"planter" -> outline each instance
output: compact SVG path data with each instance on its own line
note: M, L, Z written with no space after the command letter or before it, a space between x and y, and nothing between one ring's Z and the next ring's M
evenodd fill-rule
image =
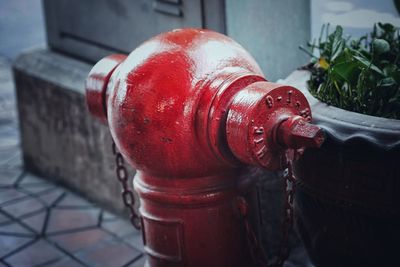
M295 201L296 223L301 236L312 261L317 267L364 266L399 266L400 230L400 121L370 116L352 112L326 105L312 97L305 88L309 75L307 71L296 71L283 82L303 90L311 105L314 123L324 128L327 135L327 140L320 149L308 149L294 167L298 182Z

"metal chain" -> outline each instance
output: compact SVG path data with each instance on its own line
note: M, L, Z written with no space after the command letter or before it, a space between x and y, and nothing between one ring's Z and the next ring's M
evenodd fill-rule
M285 199L284 206L284 218L282 222L282 242L278 256L278 258L276 262L268 266L266 254L255 233L248 219L248 205L245 199L241 197L238 200L238 206L244 220L244 224L251 257L255 265L261 267L281 267L289 255L289 238L290 230L292 229L294 220L294 210L293 206L295 190L295 178L293 172L293 163L294 151L290 151L284 156L284 161L282 166L284 171L283 171Z
M112 146L113 155L115 155L116 167L116 175L118 180L122 186L122 197L124 205L129 209L130 213L130 220L132 224L136 229L141 230L140 215L136 213L135 207L135 199L134 194L129 185L128 173L125 164L122 154L118 151L114 142L113 141Z
M283 236L282 241L282 245L278 256L278 260L275 266L282 266L285 260L288 258L290 250L289 245L289 240L290 230L292 229L294 221L294 200L296 180L293 171L293 163L294 155L295 151L289 150L285 156L284 161L284 169L283 173L285 198L284 207L284 219L282 223L282 232Z

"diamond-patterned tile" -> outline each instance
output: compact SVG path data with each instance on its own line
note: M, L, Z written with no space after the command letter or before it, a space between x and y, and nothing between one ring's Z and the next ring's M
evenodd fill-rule
M19 139L19 135L18 122L15 122L11 123L7 123L0 126L2 126L0 129L0 136L13 136Z
M46 183L49 184L46 180L35 175L28 173L26 174L25 174L23 178L19 183L20 186L33 185L41 185Z
M92 204L88 201L72 193L68 193L58 204L57 202L57 207L65 207L80 208L84 208L93 207L93 204Z
M7 124L11 125L15 124L15 122L17 119L15 107L15 103L14 102L10 102L6 104L5 104L2 110L0 110L0 123L4 125L8 125Z
M17 185L21 192L22 191L28 194L32 195L39 195L49 193L55 190L56 186L52 184L48 183L39 183L41 184L27 185Z
M33 229L36 233L40 234L41 233L44 226L46 216L47 212L45 211L38 213L23 219L22 221L28 226Z
M0 225L0 234L5 235L11 235L27 237L33 237L34 235L34 233L25 227L20 224L20 223L13 221L12 223Z
M18 147L20 146L15 145L17 146L4 147L0 147L0 159L5 159L6 158L15 155L15 153L19 152L22 150ZM1 133L0 132L0 137L2 137ZM4 162L2 160L0 162ZM1 124L0 127L1 129ZM7 157L4 157L5 156Z
M34 237L33 233L18 223L12 222L8 224L0 225L0 258L6 255L32 241Z
M120 219L113 221L103 221L101 226L105 229L116 235L120 237L125 237L131 234L135 234L137 231L130 223L130 222Z
M9 168L10 166L19 165L21 162L21 154L20 150L15 149L11 149L11 150L5 153L1 153L0 151L0 167L7 169L11 169ZM0 139L1 141L1 137Z
M114 214L111 213L106 211L103 211L103 213L102 218L103 222L108 221L115 221L119 219L119 217Z
M1 169L0 172L0 187L7 187L11 186L16 182L20 175L21 175L22 171L17 169L15 170L11 170L13 169L7 170ZM2 153L1 151L0 153Z
M136 260L134 262L127 266L128 267L144 267L145 265L146 259L147 259L146 255L143 255L143 256Z
M38 197L48 206L50 206L54 204L56 200L57 201L64 193L64 190L58 188L53 190L52 190L39 195Z
M11 219L7 216L1 213L0 214L0 225L3 225L8 223L13 219Z
M35 213L45 208L45 207L41 202L36 199L32 197L26 199L16 202L17 203L8 204L2 207L3 210L14 217L20 217Z
M1 168L9 170L23 170L23 164L22 155L20 151L19 153L15 155L16 156L6 162L5 163Z
M5 256L29 243L33 241L33 238L17 236L9 235L1 235L0 233L0 258Z
M114 241L107 241L99 244L95 247L87 251L76 254L76 256L88 265L92 267L121 267L137 258L142 253L122 243Z
M16 148L18 147L19 143L19 141L18 136L13 135L9 135L2 133L4 134L0 134L0 150L7 149L11 147Z
M134 247L143 253L144 253L144 249L143 245L142 234L140 231L135 231L135 233L131 234L128 235L123 237L123 240L129 245Z
M99 212L100 213L99 209L55 209L55 208L51 210L47 229L46 233L50 234L69 230L73 230L96 226L98 223Z
M0 126L2 126L0 130L0 136L11 137L17 138L19 141L19 137L18 124L16 120L15 122L11 123L5 123ZM0 98L1 99L4 97L12 97L14 96L14 92L11 91L9 95L7 96L1 95ZM15 102L7 102L10 104L14 103L15 105ZM4 93L4 92L2 89L2 92L0 93ZM5 88L1 88L3 89Z
M35 266L43 264L49 262L49 263L55 261L59 260L64 257L64 254L55 248L47 242L43 240L40 240L36 242L17 253L9 257L5 258L5 262L14 267L20 267Z
M14 188L8 188L6 189L0 189L0 207L16 201L25 199L27 198L27 194L19 191Z
M94 246L102 241L108 240L112 240L114 238L110 234L99 228L95 228L77 232L51 236L49 237L51 241L57 243L61 247L71 253L74 253L87 248Z
M85 266L79 263L75 260L71 258L67 257L67 258L62 259L52 264L48 265L45 266L47 267L83 267Z

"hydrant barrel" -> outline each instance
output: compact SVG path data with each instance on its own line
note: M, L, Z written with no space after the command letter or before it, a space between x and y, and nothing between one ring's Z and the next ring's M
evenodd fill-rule
M115 143L128 162L138 170L133 183L140 197L144 244L151 266L253 266L246 240L247 234L244 220L248 220L257 233L257 208L255 181L246 176L246 165L251 164L274 170L280 169L282 160L287 149L301 149L307 146L319 146L323 138L320 129L309 124L311 118L310 107L301 92L295 88L267 82L255 60L238 44L226 36L212 31L197 29L183 29L161 34L144 43L125 58L118 55L105 58L97 64L89 75L87 83L87 103L92 114L108 123ZM243 201L248 209L248 214L243 215Z

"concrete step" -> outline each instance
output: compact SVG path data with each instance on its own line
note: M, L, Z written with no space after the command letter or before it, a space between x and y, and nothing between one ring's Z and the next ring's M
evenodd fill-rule
M112 141L108 128L91 117L87 110L84 95L84 80L93 65L44 49L40 49L27 52L19 56L13 66L16 88L24 166L26 170L61 184L106 207L120 213L124 211L120 195L120 186L116 180L114 160L111 147ZM135 172L129 168L131 179Z

